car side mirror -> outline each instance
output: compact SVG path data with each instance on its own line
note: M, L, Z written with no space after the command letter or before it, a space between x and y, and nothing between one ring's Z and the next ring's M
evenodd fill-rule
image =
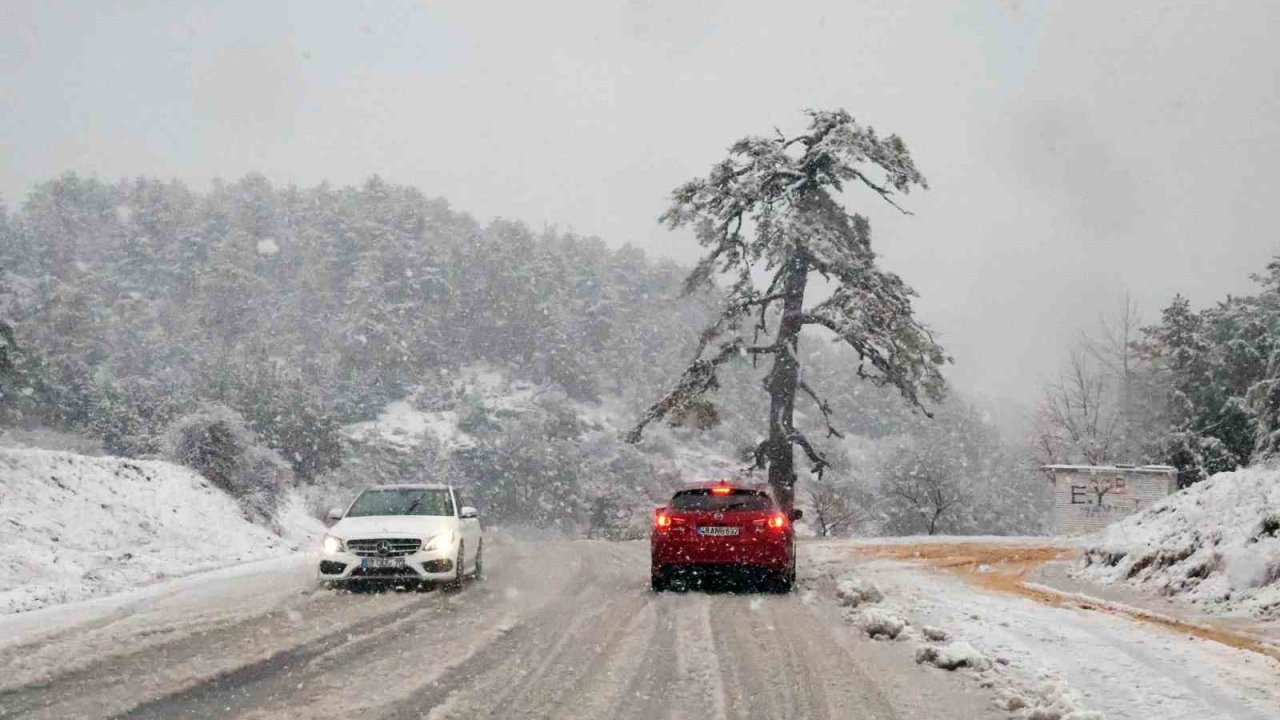
M344 510L339 507L333 507L328 510L326 518L330 524L340 521L344 516Z
M803 516L803 511L800 509L793 509L790 514L790 520L795 521L800 520Z
M478 518L478 511L473 507L465 506L460 509L460 519L467 519Z

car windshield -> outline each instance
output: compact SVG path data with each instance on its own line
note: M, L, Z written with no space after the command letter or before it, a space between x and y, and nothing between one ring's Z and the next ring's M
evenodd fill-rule
M714 494L707 488L677 492L672 499L671 507L676 510L699 511L720 511L737 510L764 511L774 508L772 500L768 494L757 490L733 489L727 494Z
M368 490L360 495L347 513L347 517L376 516L454 516L453 504L448 489L419 489L397 488Z

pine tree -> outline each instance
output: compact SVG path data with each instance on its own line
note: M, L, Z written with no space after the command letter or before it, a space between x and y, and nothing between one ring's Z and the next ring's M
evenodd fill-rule
M1280 455L1280 257L1276 257L1267 265L1268 275L1254 277L1264 287L1263 292L1251 299L1257 318L1256 324L1260 329L1270 353L1267 369L1262 378L1250 386L1246 398L1246 403L1256 422L1255 440L1251 459L1256 462L1273 460Z
M1256 441L1251 458L1256 462L1268 461L1280 457L1280 351L1272 354L1266 378L1253 385L1248 394L1248 404L1256 419Z
M922 399L940 400L945 386L939 369L948 359L927 330L913 316L910 290L899 277L876 266L867 218L846 213L835 197L850 183L868 188L895 207L894 194L927 185L899 136L878 137L872 128L860 125L847 113L810 111L808 131L792 137L746 137L731 146L728 158L714 166L710 174L677 188L663 220L672 228L691 226L707 251L686 281L687 291L709 285L718 274L730 277L725 309L703 334L696 356L672 391L651 406L627 438L637 442L646 425L696 401L718 385L718 368L737 357L772 357L773 364L764 381L770 400L767 437L755 449L755 467L768 467L769 482L781 505L789 511L794 503L794 445L802 448L818 473L828 464L822 453L793 423L797 391L812 398L825 419L829 435L840 435L830 422L830 407L801 376L800 339L805 327L824 329L858 353L857 376L894 387L912 404L922 407ZM813 275L829 284L830 294L806 308L806 292ZM755 283L760 275L771 278L762 290ZM759 336L772 332L774 337L760 345Z

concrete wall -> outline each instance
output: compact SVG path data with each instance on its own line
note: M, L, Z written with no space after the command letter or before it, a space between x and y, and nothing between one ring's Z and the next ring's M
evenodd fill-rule
M1173 468L1158 466L1131 468L1074 466L1046 466L1045 470L1049 473L1053 483L1055 533L1062 535L1080 535L1100 530L1115 521L1149 506L1177 490L1177 471Z

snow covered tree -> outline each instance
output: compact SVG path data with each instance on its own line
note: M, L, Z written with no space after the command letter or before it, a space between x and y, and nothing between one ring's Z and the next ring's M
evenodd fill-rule
M1266 371L1262 378L1250 386L1246 396L1246 403L1256 422L1255 441L1251 458L1254 462L1273 460L1280 455L1280 336L1280 258L1275 258L1268 265L1269 275L1254 278L1264 286L1264 291L1254 299L1254 304L1258 309L1258 324L1263 334L1269 342L1271 352Z
M1280 456L1280 352L1273 353L1266 378L1251 387L1247 398L1249 406L1255 416L1257 425L1256 440L1252 458L1255 461L1266 461Z
M1156 455L1180 469L1180 481L1185 485L1201 480L1217 472L1238 468L1261 450L1259 443L1269 433L1267 380L1275 376L1267 368L1280 347L1280 259L1268 264L1268 274L1254 277L1264 288L1258 295L1233 296L1200 312L1192 311L1187 298L1178 297L1163 311L1160 324L1143 329L1144 338L1140 346L1157 379L1167 388L1169 417L1166 431L1156 441Z
M175 421L166 434L165 442L168 458L201 474L215 486L236 497L253 521L269 522L274 518L279 494L288 477L288 468L279 456L264 446L238 413L222 405L206 404Z
M949 360L926 328L915 319L911 305L912 290L896 275L878 268L871 247L870 223L864 216L847 213L836 198L849 183L867 188L895 207L894 194L927 185L899 136L883 138L842 111L810 111L807 131L791 137L745 137L731 146L728 157L713 167L709 175L681 186L673 192L673 204L662 218L672 229L691 225L706 252L686 281L686 291L704 287L723 274L730 279L724 310L703 334L694 358L674 388L644 413L626 439L637 443L648 424L693 403L718 386L718 369L738 357L772 358L772 367L763 381L770 400L767 437L755 448L755 467L767 467L770 486L786 510L794 506L794 445L802 448L817 473L829 464L821 451L793 423L798 391L809 396L823 415L829 435L840 436L831 423L829 404L802 377L800 341L805 328L824 330L857 352L856 376L895 387L909 403L923 408L922 400L940 400L945 386L939 368ZM812 294L822 298L806 307L807 291L814 274L827 285ZM768 278L762 289L757 278Z

